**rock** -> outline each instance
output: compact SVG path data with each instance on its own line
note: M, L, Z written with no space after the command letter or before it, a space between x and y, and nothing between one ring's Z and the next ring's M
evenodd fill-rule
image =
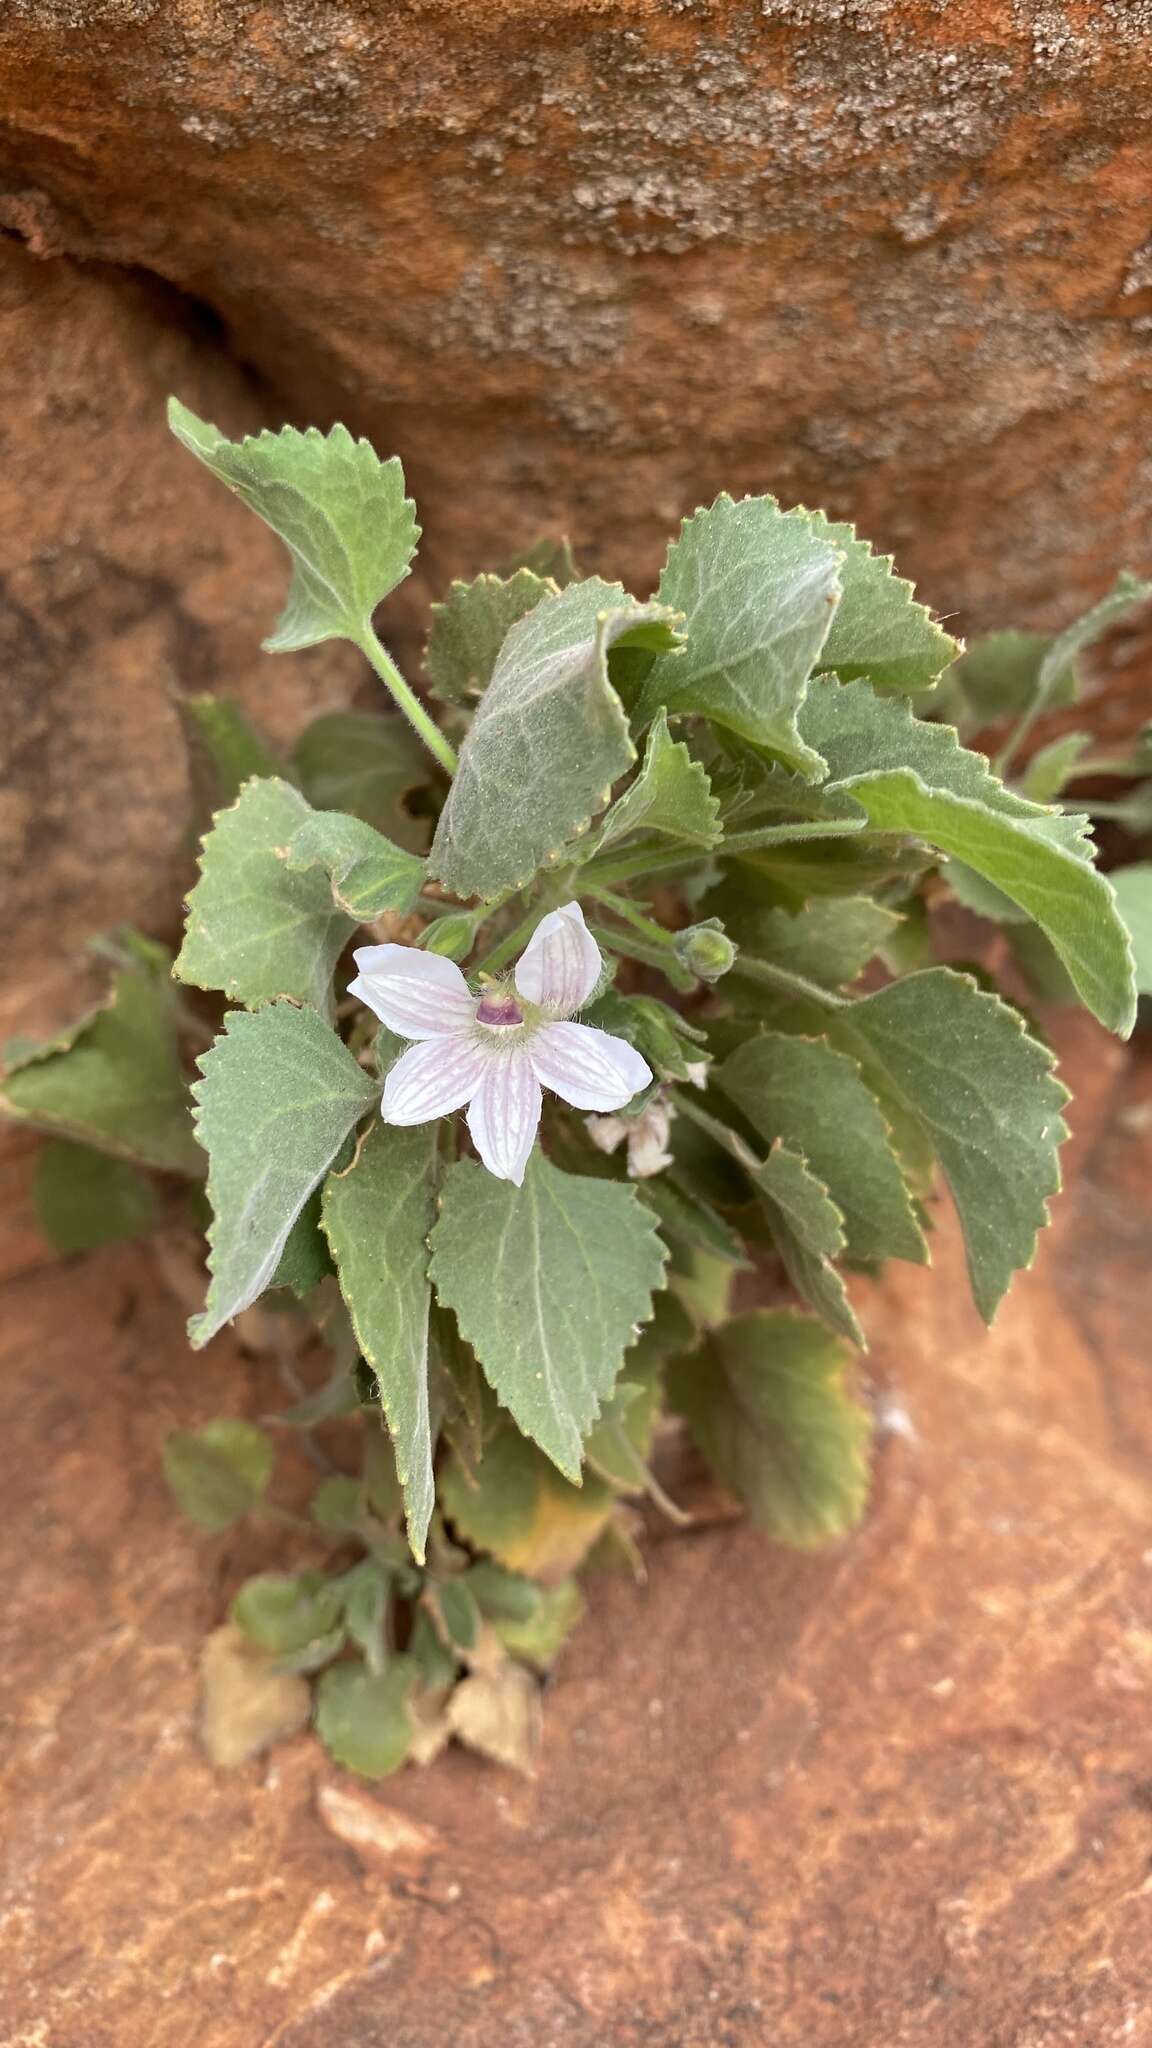
M323 1784L317 1794L317 1811L325 1827L370 1867L418 1875L443 1845L437 1833L384 1804L367 1789L358 1789L342 1784Z

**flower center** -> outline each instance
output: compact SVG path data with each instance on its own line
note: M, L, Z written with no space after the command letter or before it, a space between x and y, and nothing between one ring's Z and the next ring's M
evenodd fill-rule
M503 1028L521 1026L524 1021L523 1013L511 994L497 990L490 990L483 995L475 1013L477 1022L492 1028Z

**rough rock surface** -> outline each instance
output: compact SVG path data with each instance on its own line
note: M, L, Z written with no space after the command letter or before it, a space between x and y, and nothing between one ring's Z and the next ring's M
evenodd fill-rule
M219 315L234 350L305 420L343 414L405 457L427 520L426 563L435 574L484 564L540 529L567 522L599 566L645 580L679 514L719 489L774 489L856 517L963 623L1057 622L1103 586L1119 561L1146 562L1152 537L1146 423L1152 340L1152 256L1148 211L1152 20L1150 0L541 0L339 0L11 0L1 23L0 217L46 259L71 253L154 272Z
M1152 1167L1152 1069L1079 1024L1065 1032L1077 1098L1068 1185L1040 1260L986 1337L962 1302L957 1235L944 1220L933 1273L899 1268L859 1297L874 1344L868 1368L884 1420L871 1516L859 1539L828 1555L789 1555L732 1522L652 1544L647 1587L605 1578L548 1694L544 1771L531 1785L456 1753L374 1789L330 1768L307 1734L232 1776L212 1776L194 1742L196 1658L250 1552L188 1534L167 1502L157 1463L163 1431L239 1402L266 1410L271 1392L228 1338L216 1341L190 1375L178 1311L159 1296L146 1250L49 1267L25 1224L14 1232L3 1293L0 1676L6 1722L5 2048L509 2048L1098 2048L1150 2042L1147 1912L1152 1816L1146 1709L1152 1673L1152 1446L1147 1375ZM24 1138L13 1148L4 1214L19 1216Z

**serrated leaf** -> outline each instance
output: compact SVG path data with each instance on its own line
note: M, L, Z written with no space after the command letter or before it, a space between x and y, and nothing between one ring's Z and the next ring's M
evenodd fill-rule
M893 881L912 882L932 865L930 853L915 846L855 839L816 839L813 844L788 844L736 856L731 871L745 886L756 887L762 898L774 907L801 909L811 898L857 896ZM709 908L717 899L709 898Z
M819 511L803 513L815 536L842 552L839 574L842 596L820 654L820 667L848 682L866 676L878 692L915 692L930 687L961 652L961 645L938 625L926 607L915 599L913 584L893 573L893 557L874 555L868 542L858 537L852 523L830 521Z
M261 1428L238 1418L213 1419L196 1430L171 1432L165 1440L163 1456L166 1480L181 1511L198 1526L215 1533L228 1528L260 1504L276 1462L273 1445Z
M777 1143L752 1176L766 1207L771 1235L794 1288L832 1330L864 1349L864 1338L841 1277L832 1262L845 1249L843 1218L822 1182L815 1176L801 1154Z
M1020 779L1021 792L1032 801L1043 804L1055 801L1070 780L1075 778L1080 763L1092 744L1092 735L1074 731L1063 735L1041 748L1033 755Z
M216 811L234 802L245 782L255 777L284 775L284 765L234 700L209 692L191 694L173 692L173 699L184 737L196 818L202 829L206 829Z
M447 600L431 607L431 624L426 644L424 664L432 695L448 704L468 704L482 694L489 684L504 640L513 626L559 585L525 567L506 578L486 573L469 582L453 581Z
M169 402L169 423L177 438L275 531L289 549L294 573L283 613L264 646L272 653L304 648L333 637L359 638L379 603L407 575L419 536L413 503L405 497L403 473L398 457L382 463L366 440L356 440L339 424L326 437L313 428L302 434L291 427L232 442L173 398Z
M854 982L877 953L890 941L902 922L900 915L866 896L820 897L795 910L759 906L735 880L716 893L717 905L730 934L742 948L833 990ZM740 905L733 920L728 905ZM714 907L710 896L706 908Z
M839 595L841 550L816 537L806 514L783 511L771 497L746 498L738 503L724 495L686 521L669 551L659 589L659 601L686 615L687 647L683 655L657 661L646 679L636 717L643 724L663 707L671 714L699 712L774 754L788 766L809 778L821 774L824 763L798 730L796 715L829 631Z
M160 1206L155 1186L133 1164L66 1139L51 1139L40 1148L33 1183L33 1199L39 1225L51 1247L63 1256L146 1235L159 1218Z
M847 1256L863 1263L895 1256L921 1263L927 1258L926 1245L884 1120L854 1061L824 1041L765 1032L750 1039L726 1061L715 1078L718 1086L769 1144L777 1140L800 1154L843 1215Z
M420 891L424 876L424 861L397 846L365 822L349 814L326 810L308 816L291 837L282 859L290 874L303 874L318 867L328 876L334 905L357 923L367 923L388 910L403 912L410 910Z
M513 575L520 569L527 569L539 578L550 579L561 589L580 579L580 571L575 559L571 543L567 536L543 537L502 565L501 574L505 577Z
M739 1317L710 1333L695 1353L674 1363L668 1376L671 1404L684 1415L700 1450L727 1487L748 1507L752 1520L784 1542L805 1547L842 1535L859 1523L867 1501L870 1419L845 1388L846 1356L843 1347L814 1320L791 1310L757 1310Z
M1099 641L1134 610L1152 600L1152 582L1146 582L1122 570L1111 590L1091 608L1056 637L1041 661L1037 690L1038 708L1044 708L1054 703L1062 679L1070 668L1074 669L1080 655Z
M711 1254L739 1268L747 1268L750 1264L742 1241L720 1215L691 1188L672 1180L667 1174L661 1174L638 1184L638 1193L658 1217L664 1236Z
M635 755L624 711L608 677L608 649L633 642L659 646L671 645L670 614L661 606L636 604L620 587L591 578L545 598L508 635L461 751L459 766L436 830L428 869L456 895L488 898L523 885L606 803L611 784L631 766Z
M358 1662L338 1662L322 1673L316 1686L315 1729L335 1762L361 1775L375 1780L392 1774L405 1761L415 1733L407 1702L420 1677L419 1667L411 1657L392 1657L383 1673L375 1674Z
M1022 714L1037 698L1041 667L1054 644L1051 636L1011 629L980 636L966 648L948 677L946 688L974 727ZM1050 671L1048 707L1075 702L1080 682L1073 662L1056 671Z
M309 803L317 809L353 814L407 850L421 852L427 844L428 827L405 807L404 798L429 782L430 763L422 743L403 717L340 710L320 715L297 739L291 762Z
M475 1548L489 1553L507 1568L548 1584L562 1578L577 1568L597 1540L613 1511L615 1497L611 1488L591 1474L577 1487L560 1476L552 1462L508 1422L503 1422L486 1446L483 1459L475 1473L470 1475L456 1456L447 1458L438 1479L443 1510L456 1532Z
M1135 960L1136 984L1140 994L1152 994L1152 862L1140 862L1115 871L1111 877L1120 914L1131 938Z
M375 1376L396 1455L397 1470L403 1487L409 1540L415 1559L423 1561L427 1531L435 1501L429 1397L429 1317L431 1304L427 1242L435 1211L438 1126L434 1124L405 1128L387 1126L377 1118L351 1170L330 1178L324 1192L324 1223L361 1351Z
M0 1113L121 1158L164 1171L201 1176L204 1164L192 1131L190 1093L179 1062L173 994L168 978L146 964L129 964L117 973L106 1001L74 1029L26 1055L20 1067L8 1074L0 1091Z
M637 830L660 832L703 847L713 846L721 836L718 802L712 793L708 775L701 763L693 758L685 744L671 739L664 711L658 713L649 732L643 763L634 781L607 813L599 835L598 851Z
M626 1348L638 1327L651 1315L653 1295L662 1285L665 1254L652 1216L630 1186L560 1172L536 1148L521 1187L494 1178L473 1161L456 1162L445 1177L441 1212L432 1235L432 1276L440 1299L455 1311L462 1336L472 1345L489 1383L519 1425L571 1480L579 1481L583 1439L615 1383Z
M205 1310L188 1327L193 1348L201 1348L226 1322L252 1303L271 1282L293 1223L331 1165L357 1121L377 1100L378 1088L316 1012L275 1003L255 1013L235 1011L226 1019L224 1031L199 1064L203 1078L194 1091L198 1105L196 1132L209 1155L208 1192L215 1218L210 1237L209 1264L212 1276Z
M857 1002L836 1017L838 1029L871 1052L892 1091L935 1148L956 1204L965 1238L973 1295L984 1319L990 1321L1015 1271L1031 1263L1037 1234L1047 1221L1047 1202L1060 1188L1058 1148L1067 1134L1061 1114L1068 1092L1054 1076L1052 1053L1027 1035L1021 1016L998 997L980 990L971 979L941 966L915 974Z
M313 813L300 793L282 780L262 779L246 784L234 806L218 815L200 850L200 877L190 895L184 941L173 970L178 979L204 989L221 990L229 999L253 1008L278 996L293 998L327 1014L331 1006L331 984L335 964L354 927L354 920L336 908L325 872L291 873L284 859L291 840Z
M1125 1036L1134 1022L1134 994L1128 945L1108 882L1093 866L1087 820L1043 809L1010 791L991 774L983 757L961 748L952 729L915 720L901 701L880 699L862 683L846 685L816 682L800 721L806 734L826 754L830 775L825 797L845 796L864 809L873 828L915 835L969 866L1032 917L1050 939L1086 1004L1110 1028Z

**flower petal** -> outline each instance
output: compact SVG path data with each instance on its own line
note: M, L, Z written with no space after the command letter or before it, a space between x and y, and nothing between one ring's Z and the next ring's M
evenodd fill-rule
M480 1083L487 1063L484 1046L471 1036L463 1037L447 1044L442 1037L411 1046L397 1059L387 1074L380 1111L385 1121L397 1125L416 1125L452 1112L468 1102Z
M458 966L447 958L411 947L391 943L357 948L353 957L360 972L347 991L363 1002L390 1029L402 1037L421 1041L451 1035L469 1027L477 1005Z
M542 1027L530 1039L530 1056L537 1080L575 1108L602 1112L620 1109L653 1079L647 1062L628 1042L593 1027L559 1021Z
M517 991L527 1001L538 1005L558 1016L569 1016L584 1003L601 975L602 961L598 946L586 927L579 903L571 902L543 918L514 970Z
M526 1046L521 1045L486 1056L484 1074L468 1109L468 1126L483 1163L492 1174L521 1186L535 1139L541 1112L541 1093Z

